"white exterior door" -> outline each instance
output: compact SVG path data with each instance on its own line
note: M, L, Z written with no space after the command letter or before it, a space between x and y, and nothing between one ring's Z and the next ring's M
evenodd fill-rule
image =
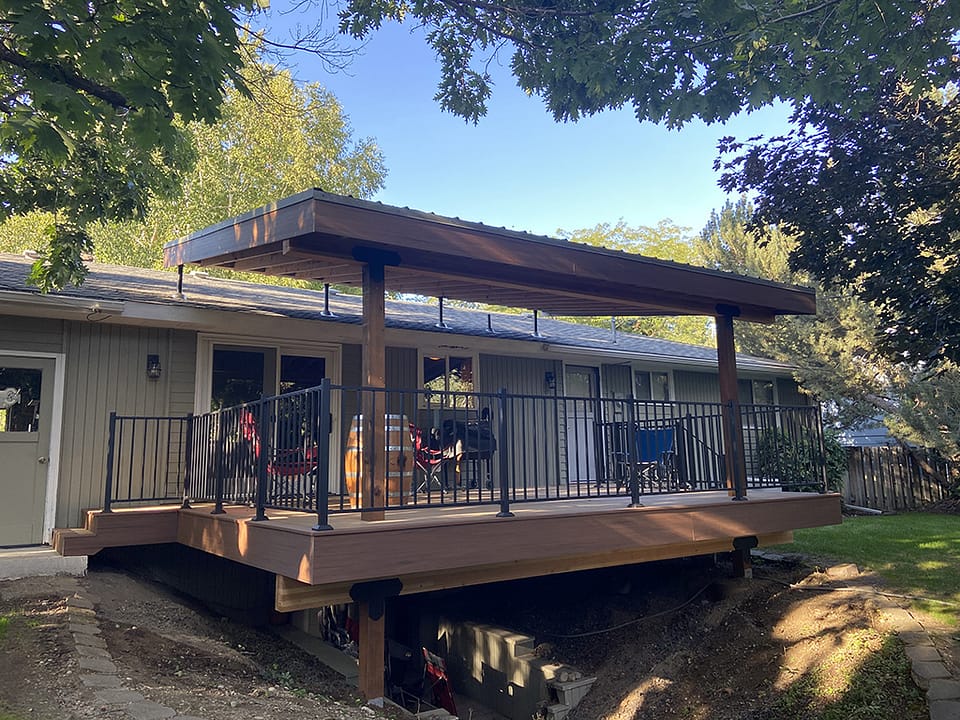
M4 500L0 505L0 547L43 543L43 529L50 447L54 385L55 360L0 355L0 491Z
M597 482L595 402L598 397L598 385L597 368L567 365L565 371L565 421L568 482Z

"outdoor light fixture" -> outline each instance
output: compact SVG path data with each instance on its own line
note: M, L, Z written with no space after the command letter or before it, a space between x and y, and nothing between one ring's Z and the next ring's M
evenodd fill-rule
M544 379L547 389L553 391L557 389L556 376L553 371L546 371L544 375Z
M159 355L155 354L148 354L146 362L146 374L148 378L155 380L160 378L162 370Z

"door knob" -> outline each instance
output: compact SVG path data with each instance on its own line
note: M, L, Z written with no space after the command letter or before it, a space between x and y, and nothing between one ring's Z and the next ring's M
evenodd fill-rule
M48 458L44 456L39 458L38 459L38 463L42 464L46 464L48 462Z

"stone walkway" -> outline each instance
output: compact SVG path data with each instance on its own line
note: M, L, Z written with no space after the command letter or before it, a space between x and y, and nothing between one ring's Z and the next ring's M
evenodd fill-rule
M125 688L104 640L100 636L100 630L95 611L95 605L99 600L86 591L79 591L67 599L69 630L75 642L82 684L93 691L95 704L113 711L124 711L130 720L203 720L191 716L179 715L173 709L146 699L141 693Z
M906 654L911 659L913 679L920 688L926 691L931 720L960 720L960 679L952 676L925 628L909 611L898 606L889 598L875 594L873 598L885 623L904 641Z

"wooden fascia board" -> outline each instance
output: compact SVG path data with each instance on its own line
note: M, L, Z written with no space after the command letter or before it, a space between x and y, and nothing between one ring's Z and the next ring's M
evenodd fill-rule
M400 576L402 587L400 594L405 595L497 582L623 565L731 551L732 538L722 540L704 541L676 545L636 548L619 552L605 552L587 556L565 557L560 560L492 563L444 573L431 572ZM312 585L281 575L276 575L275 609L279 612L289 612L351 602L350 592L353 582L328 585ZM760 547L793 542L793 532L786 531L758 536Z
M510 283L520 282L525 288L547 288L609 299L622 298L630 302L640 288L645 298L672 298L658 303L676 309L690 303L692 312L701 313L704 306L712 307L719 301L757 310L755 314L770 317L776 314L812 314L816 311L814 292L647 258L605 253L589 247L582 248L534 239L503 238L495 233L448 226L400 216L390 216L388 223L366 210L339 207L346 217L317 213L317 237L297 241L296 246L326 252L330 249L327 236L334 236L341 241L352 232L363 245L396 251L400 256L400 267L439 274Z
M528 279L531 273L555 273L566 278L588 278L599 283L598 292L609 283L631 286L640 285L646 288L670 293L685 285L695 286L700 296L715 303L721 301L739 305L764 306L780 312L806 314L815 312L815 300L811 290L789 287L643 257L635 257L533 237L525 238L506 237L492 228L488 231L344 205L327 203L315 213L315 228L318 233L357 238L365 242L388 247L400 253L402 266L411 266L410 252L429 254L428 264L419 263L420 269L442 266L465 266L467 262L489 262L492 268L507 266L519 269ZM758 296L768 296L772 302L759 302ZM444 254L449 259L443 264L437 254Z

